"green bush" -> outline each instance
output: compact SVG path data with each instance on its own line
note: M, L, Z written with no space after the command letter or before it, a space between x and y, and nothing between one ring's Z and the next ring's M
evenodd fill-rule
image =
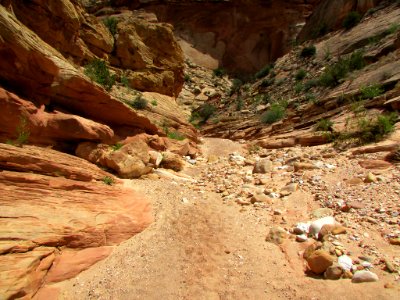
M238 111L242 110L244 103L242 97L238 96L236 102L236 111Z
M99 59L95 59L84 67L84 71L85 75L89 77L92 80L98 83L103 86L106 90L110 90L115 83L115 76L110 73L105 62L105 61Z
M273 66L269 64L265 66L259 71L255 74L255 77L258 79L262 78L268 75L273 67Z
M136 97L133 101L131 105L134 108L140 110L142 110L146 108L148 103L146 99L145 99L140 95L138 96L136 96Z
M390 113L392 114L376 116L376 119L370 119L364 118L360 119L358 123L358 127L359 131L357 133L358 140L363 144L372 142L376 142L381 140L390 133L394 130L394 125L396 122L398 117L397 113Z
M192 122L196 120L201 120L199 121L203 123L205 122L215 113L216 109L216 107L211 104L206 103L202 105L195 111L193 112L192 113L190 120Z
M297 94L301 93L304 89L304 85L302 83L298 82L298 84L297 82L294 88L295 93Z
M116 151L120 149L124 146L122 143L117 143L111 146L111 147L113 151Z
M226 73L225 69L221 68L218 68L213 70L213 75L217 77L223 77Z
M112 35L115 35L117 32L117 28L118 20L114 17L108 17L103 20L104 25L106 26Z
M300 69L295 75L295 77L296 81L300 81L302 80L306 77L307 73L304 69Z
M326 68L323 74L320 76L319 81L322 86L331 87L337 86L341 81L348 73L358 69L362 69L366 64L363 56L363 52L359 51L356 51L346 58L340 58L338 62Z
M361 94L360 98L363 100L372 99L384 93L384 90L380 85L376 84L374 85L372 85L360 88L360 92Z
M271 106L271 108L263 114L261 116L261 122L267 124L271 124L276 122L282 119L285 115L286 106L284 104L280 103L273 103Z
M275 80L274 78L269 78L262 80L261 84L260 85L260 86L265 88L273 84L274 84Z
M317 131L332 131L333 122L331 120L327 119L320 119L317 123L315 129Z
M157 100L152 100L151 102L152 106L157 106L158 104Z
M319 80L317 79L309 79L311 80L307 80L304 84L304 89L305 91L309 91L310 89L319 85Z
M172 131L174 132L169 132L167 133L167 137L171 139L178 140L180 141L185 139L186 137L184 135L177 131Z
M304 47L300 53L300 57L305 58L314 56L316 53L316 47L313 45L309 46Z
M114 180L113 178L109 176L105 176L102 180L104 184L109 185L110 185L114 184Z
M121 82L126 88L130 88L130 85L129 80L125 74L124 73L121 77Z
M184 81L188 83L192 81L190 75L186 74L184 76Z
M361 19L361 15L356 11L351 11L345 18L342 25L347 30L351 29L359 23Z
M238 92L243 84L243 83L240 79L234 78L236 79L233 79L231 88L229 94L229 95L233 95L234 93Z
M308 102L312 102L313 104L317 104L318 102L317 98L316 97L313 93L306 93L305 96L305 100Z

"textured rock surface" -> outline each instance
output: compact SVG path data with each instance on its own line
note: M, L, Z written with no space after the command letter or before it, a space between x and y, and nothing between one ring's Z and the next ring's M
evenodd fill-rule
M167 95L173 96L177 96L182 88L184 80L183 72L184 60L182 51L175 39L170 25L160 23L150 22L141 17L140 13L130 12L114 16L118 19L118 35L116 36L115 57L111 61L113 65L129 70L125 74L132 87L141 91L156 92Z
M62 178L56 178L43 175L4 171L0 173L0 189L7 192L0 197L0 205L2 209L0 213L0 266L1 279L0 286L0 294L6 298L32 296L46 279L46 274L51 267L54 260L59 254L55 247L80 248L93 248L114 245L121 242L146 228L152 219L148 203L144 200L142 196L129 189L112 186L108 186L101 182L83 182ZM55 281L72 276L108 254L108 250L94 249L63 257L57 259L56 268L51 278ZM83 257L89 258L81 264ZM81 257L80 253L86 254Z
M85 160L50 149L24 145L23 147L19 147L0 143L0 169L5 170L10 170L20 172L30 172L57 177L64 177L70 179L82 181L102 180L106 176L113 177L112 175L102 170L93 164L89 163Z
M19 98L19 97L0 88L0 104L2 108L2 113L0 116L0 122L2 125L0 129L0 141L13 140L18 139L18 128L22 125L21 123L26 122L26 130L29 131L29 143L54 144L58 142L75 141L90 140L108 142L112 140L114 133L112 129L105 125L71 114L67 114L57 111L48 114L44 109L44 106L38 108L31 102Z
M98 21L95 17L85 14L83 8L78 5L78 1L63 0L59 1L52 0L48 1L42 0L37 1L23 2L16 0L11 0L9 6L17 18L33 31L37 33L44 41L59 51L66 57L72 57L76 62L80 62L84 60L93 59L96 55L102 57L110 53L113 49L114 39L103 23Z
M51 105L72 111L76 114L97 121L115 126L125 126L133 130L139 128L154 134L158 129L147 119L139 116L124 104L111 97L105 90L87 79L58 52L45 43L34 33L30 31L2 6L0 6L0 55L5 58L0 61L0 79L8 85L11 90L15 89L22 95L41 104ZM25 87L22 91L20 86Z

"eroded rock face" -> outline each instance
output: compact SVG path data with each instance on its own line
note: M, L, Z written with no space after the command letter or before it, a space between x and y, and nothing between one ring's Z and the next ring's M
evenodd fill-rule
M18 139L18 131L25 129L20 126L26 126L25 130L29 133L29 143L49 144L53 144L64 141L73 141L90 140L108 142L112 140L114 133L110 127L72 114L67 114L57 111L49 113L44 110L45 106L38 108L31 102L22 99L12 93L0 88L0 104L2 108L2 113L0 116L0 122L2 125L0 129L0 141L13 140Z
M114 39L102 22L98 21L95 17L85 14L84 9L79 5L79 1L72 0L30 1L7 0L9 8L22 23L36 33L46 42L55 48L67 57L71 57L77 62L93 59L96 55L101 57L105 57L113 50Z
M382 0L340 0L336 1L322 0L313 12L306 24L303 28L299 35L299 40L305 40L317 37L326 33L329 31L338 29L342 27L342 23L344 19L350 11L357 11L362 14L368 11L368 9L372 8L378 4Z
M126 12L115 16L118 20L118 34L116 35L115 56L111 61L113 65L127 70L125 74L133 88L143 91L155 92L171 96L177 96L180 92L182 88L184 80L183 72L184 64L184 59L182 50L176 41L172 31L172 26L166 24L151 22L141 17L140 13L134 12Z
M19 96L23 95L40 104L51 105L68 111L72 111L77 115L116 127L130 128L132 132L137 132L138 129L149 133L157 133L157 128L147 118L141 117L131 109L121 102L113 98L102 88L84 76L57 51L41 40L39 36L29 30L1 5L0 7L0 55L4 58L0 62L0 80L8 87L19 92Z
M43 283L47 281L46 274L50 268L49 281L60 281L75 275L109 254L110 250L102 247L118 244L146 228L152 219L149 206L142 196L126 188L105 185L101 182L83 182L63 178L17 172L3 171L0 175L0 189L8 193L2 193L0 200L1 211L0 226L0 275L2 279L0 283L0 293L5 299L24 296L31 297ZM80 248L90 248L91 250L63 255L64 249L60 254L55 247ZM82 259L86 260L84 264L73 264ZM52 264L56 262L52 271Z

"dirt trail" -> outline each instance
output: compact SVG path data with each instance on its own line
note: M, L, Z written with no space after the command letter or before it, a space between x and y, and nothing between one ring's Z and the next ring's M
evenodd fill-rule
M282 216L276 216L261 208L253 207L242 207L233 202L224 202L220 194L207 191L200 186L189 182L164 179L156 180L146 180L126 181L143 193L153 202L155 221L148 229L117 247L109 258L97 264L77 277L61 285L62 291L60 299L311 299L394 299L400 292L395 289L384 289L382 282L363 284L352 284L350 280L329 281L304 276L304 261L298 254L302 246L288 239L280 246L266 242L265 237L272 224L282 224ZM318 207L310 195L298 190L282 205L287 209L286 222L297 220L302 216L306 216L311 209ZM207 138L203 146L205 155L225 156L229 153L241 150L241 146L230 141ZM208 167L204 161L186 171L195 178L200 176L201 171Z

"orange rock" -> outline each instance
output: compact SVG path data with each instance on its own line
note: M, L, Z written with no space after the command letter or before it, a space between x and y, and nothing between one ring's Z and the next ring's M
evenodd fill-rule
M359 161L359 163L363 168L368 169L374 169L383 170L388 169L392 167L392 164L386 161L382 160L361 160L363 161Z
M307 258L307 262L311 270L312 271L317 274L321 274L324 273L327 268L332 265L334 261L334 257L333 257L327 252L323 250L316 250Z
M46 277L46 283L57 282L63 281L67 279L73 278L81 272L87 269L95 263L107 257L112 251L113 247L99 247L95 248L90 248L78 251L62 251L62 253L56 257L52 267L48 273Z

